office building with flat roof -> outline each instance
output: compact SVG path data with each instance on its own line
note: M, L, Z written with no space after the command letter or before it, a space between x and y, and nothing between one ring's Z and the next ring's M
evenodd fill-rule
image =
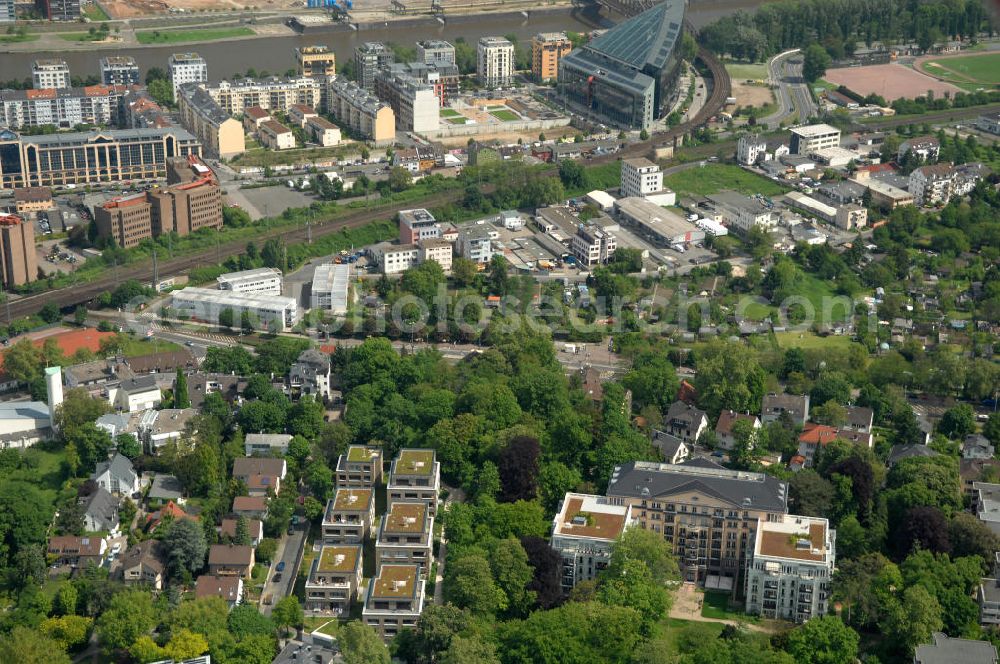
M94 219L99 237L112 238L116 247L131 248L137 246L141 241L152 237L152 208L145 193L112 199L94 209Z
M662 116L671 98L681 59L678 55L686 4L680 0L668 0L613 27L583 46L573 50L560 60L558 87L565 100L586 109L590 117L612 125L639 129L651 127L656 119Z
M9 289L37 280L38 272L33 224L25 222L20 216L0 212L0 275L4 288Z
M223 217L222 190L212 176L200 180L159 188L150 189L146 194L151 205L152 226L153 237L172 232L180 236L185 236L205 228L221 229L223 225Z
M104 85L121 85L128 86L141 84L141 80L139 67L134 58L130 56L105 56L100 59L101 80Z
M349 610L352 601L358 595L362 582L362 563L363 551L360 545L327 545L322 547L318 556L313 559L305 585L305 611L331 614L337 616L346 614Z
M69 66L65 60L56 58L35 60L32 65L32 87L37 90L69 88L71 84L71 78Z
M347 311L349 286L350 278L350 266L346 264L330 264L317 265L313 277L310 294L310 308L328 311L338 315L344 315Z
M441 229L433 215L427 209L419 208L418 209L402 210L398 213L400 228L399 241L404 244L412 244L421 240L441 237Z
M481 85L487 88L495 88L506 87L512 85L515 66L515 54L513 45L507 38L495 36L486 36L479 39L477 47L477 76Z
M369 583L362 612L363 621L385 639L390 640L404 629L414 629L424 607L425 593L425 582L419 566L410 564L384 564L379 567L377 575Z
M550 545L562 557L562 587L567 593L580 582L592 580L609 565L614 542L624 531L634 523L631 506L614 504L608 497L574 493L566 493L552 522Z
M281 271L275 268L265 268L267 267L221 274L217 279L218 289L243 294L265 294L278 295L282 293L283 276Z
M220 312L227 309L233 311L234 321L240 322L244 311L248 314L254 327L258 329L273 329L277 331L288 331L298 322L298 307L294 298L271 295L243 294L193 287L187 287L172 294L173 306L196 320L217 324Z
M542 82L556 80L558 76L558 67L560 60L572 50L572 44L565 33L557 32L555 33L539 33L534 36L531 43L532 55L532 74L535 80Z
M295 49L296 62L299 75L306 77L323 77L336 75L336 55L324 45L301 46Z
M374 91L376 74L382 69L395 61L394 53L389 46L382 42L365 42L356 47L354 55L356 68L356 77L359 86L368 91Z
M52 21L76 21L80 20L81 14L81 5L80 0L35 0L34 4L37 11L45 18Z

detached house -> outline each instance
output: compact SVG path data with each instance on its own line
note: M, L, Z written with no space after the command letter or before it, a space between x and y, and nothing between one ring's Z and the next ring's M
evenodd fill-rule
M258 546L263 538L263 530L262 521L254 518L247 518L247 525L250 538L251 546L255 547ZM221 523L219 532L221 536L235 539L238 522L238 518L224 518Z
M810 395L796 395L771 393L763 397L761 419L763 425L780 419L782 414L787 414L793 423L800 427L804 427L809 417Z
M84 509L84 530L91 532L106 531L112 533L117 532L119 525L119 511L118 500L105 489L99 486L93 493L80 498L80 502Z
M253 518L262 519L266 516L268 507L267 498L258 496L236 496L233 502L233 513L239 516L244 516L248 518Z
M129 548L122 558L122 580L127 585L133 585L140 584L147 585L156 590L162 590L166 569L165 558L161 542L157 540L150 539Z
M701 433L708 429L709 425L707 414L703 411L682 401L676 401L670 406L664 420L665 432L680 438L688 443L696 442Z
M210 546L208 561L209 573L216 576L238 576L244 579L250 578L255 559L253 548L249 546L219 544Z
M162 395L156 378L153 374L123 380L118 387L109 390L109 400L114 407L122 411L131 412L137 412L156 408L162 401Z
M301 353L290 369L289 379L290 387L303 395L314 395L318 401L327 401L330 397L331 364L329 356L315 349L307 349Z
M55 559L56 565L65 565L77 568L85 567L89 565L98 566L102 565L107 548L107 542L102 537L54 536L49 539L47 550L48 555Z
M286 460L278 458L243 457L235 459L233 467L233 477L246 485L249 495L264 497L270 493L277 494L280 490L280 483L285 477L287 470Z
M751 448L755 445L757 440L757 436L756 432L761 428L761 421L754 415L739 413L729 410L721 412L716 426L715 433L720 447L727 450L734 450L738 442L734 433L734 427L738 421L745 421L749 422L754 433L751 439Z
M206 597L220 597L226 602L230 609L242 602L244 585L242 577L224 576L202 575L196 580L195 599Z
M95 473L90 476L100 487L113 494L131 496L139 492L140 488L139 477L129 459L120 453L116 453L110 461L98 463Z

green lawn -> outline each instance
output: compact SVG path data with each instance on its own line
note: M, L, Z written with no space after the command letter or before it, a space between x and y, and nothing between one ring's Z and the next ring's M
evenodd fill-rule
M506 109L502 109L500 110L491 110L489 114L503 122L515 121L520 120L520 116L514 112Z
M27 462L22 467L10 472L5 479L12 480L22 480L37 487L54 503L64 480L62 464L64 456L61 452L48 451L43 444L39 444L25 450L22 454Z
M680 194L708 195L724 190L735 190L747 195L759 193L769 197L784 193L788 189L768 179L749 172L737 166L728 164L708 164L702 167L691 168L664 177L664 185Z
M125 357L139 357L155 353L176 351L182 348L180 345L173 342L157 339L149 339L134 337L129 337L128 341L124 349L123 353Z
M109 16L100 6L95 3L92 3L83 10L82 14L87 18L94 22L111 20Z
M779 347L783 349L794 347L805 349L847 348L854 342L850 336L843 335L839 336L834 335L823 337L809 331L797 332L792 331L788 332L779 332L775 334Z
M460 117L452 117L445 119L448 123L456 125L463 125L467 124L468 120L467 118L459 116Z
M181 30L149 31L142 31L135 33L140 44L169 44L187 42L201 42L227 39L236 37L251 36L256 33L248 27L232 27L228 28Z
M729 620L742 620L747 618L743 612L736 612L729 610L728 606L731 595L730 593L714 591L705 591L701 615L707 618Z
M727 63L725 67L731 78L736 81L753 80L767 80L768 76L767 67L765 63L751 64L739 64Z
M449 108L444 108L440 110L440 116L447 118L458 117L462 115L459 112L453 109Z
M38 40L41 35L30 33L24 34L0 34L0 43L20 43Z
M976 83L982 85L1000 85L1000 53L993 53L986 55L966 56L927 61L920 66L924 72L950 81Z

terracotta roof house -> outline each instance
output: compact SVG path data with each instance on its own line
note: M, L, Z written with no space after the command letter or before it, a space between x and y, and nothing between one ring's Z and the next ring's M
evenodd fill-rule
M84 567L88 565L100 566L103 561L107 548L107 542L102 537L72 536L54 536L49 539L47 550L48 555L55 559L56 564L74 567Z
M247 518L247 524L252 546L256 547L260 542L263 537L263 528L261 520L254 518ZM238 518L224 518L221 523L220 530L220 535L231 539L235 538L238 522Z
M247 487L248 493L252 496L266 496L270 493L277 494L280 490L280 482L286 477L287 465L284 459L276 458L248 457L235 458L233 469L233 477L243 482Z
M250 518L263 518L267 513L267 506L268 508L267 498L258 496L238 496L234 498L233 507L233 512L237 515L241 515Z
M182 508L172 501L168 501L166 505L147 516L146 524L148 531L152 531L168 518L175 520L184 519L199 520L196 516L187 514Z

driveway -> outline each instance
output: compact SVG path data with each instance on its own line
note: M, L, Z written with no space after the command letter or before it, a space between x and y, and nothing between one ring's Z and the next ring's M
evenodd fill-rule
M268 573L267 580L264 586L261 597L261 610L266 615L270 615L274 604L284 597L292 594L300 563L306 538L308 524L301 523L294 527L293 534L284 536L280 539L279 547ZM285 562L284 569L281 573L281 580L275 584L274 579L277 566L280 562ZM271 596L271 604L263 603L264 598Z

